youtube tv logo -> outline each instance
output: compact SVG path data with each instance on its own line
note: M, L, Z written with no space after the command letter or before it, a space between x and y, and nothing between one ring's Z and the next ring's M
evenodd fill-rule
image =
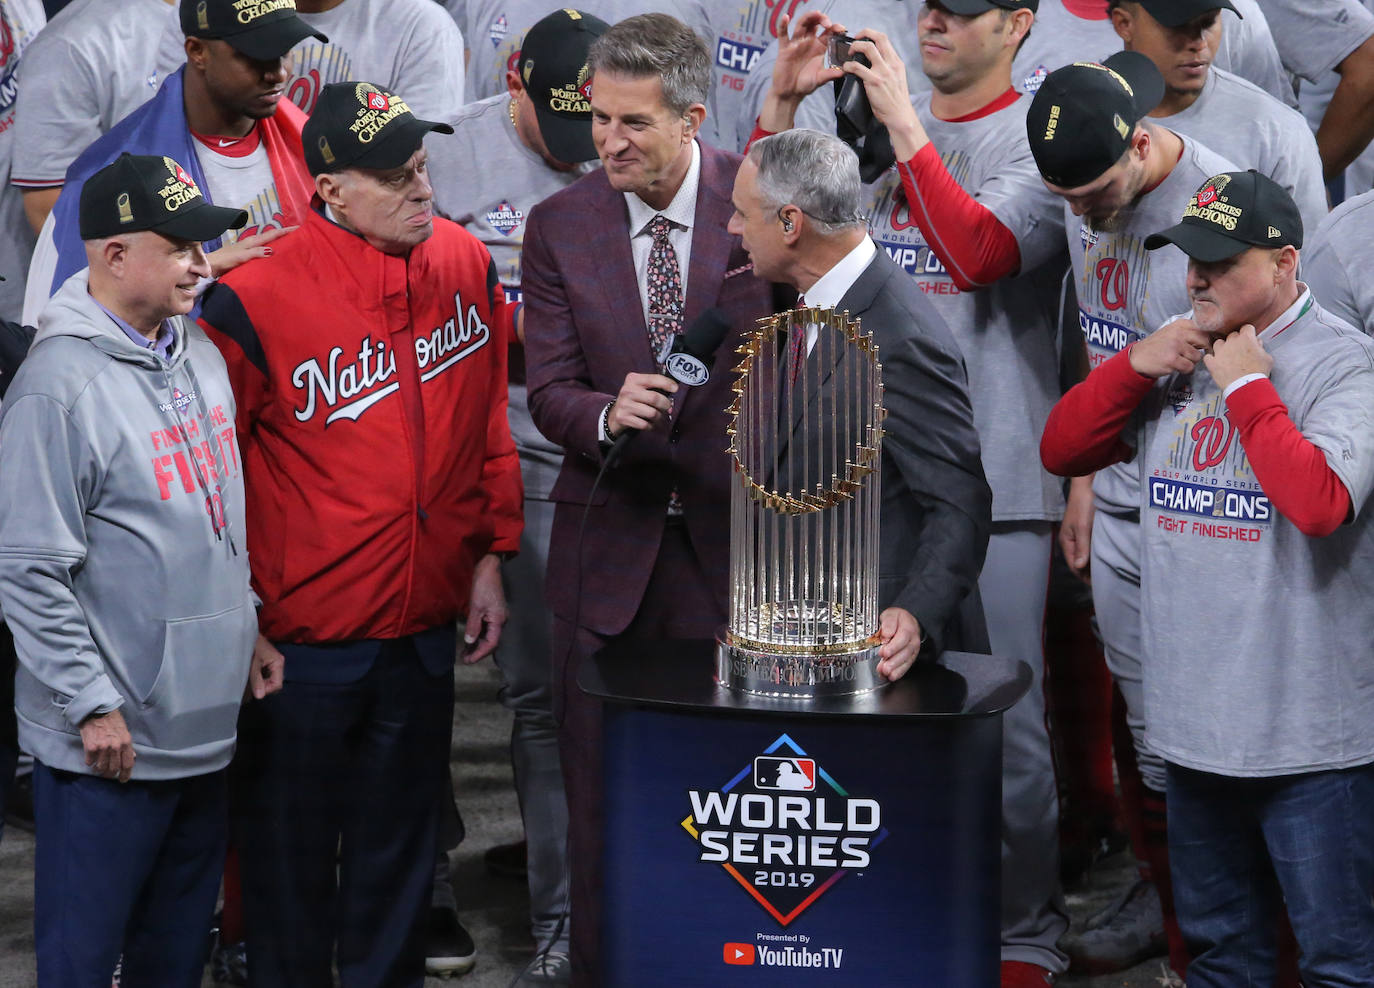
M724 960L726 964L735 965L754 965L756 958L756 953L754 944L727 942L724 946Z

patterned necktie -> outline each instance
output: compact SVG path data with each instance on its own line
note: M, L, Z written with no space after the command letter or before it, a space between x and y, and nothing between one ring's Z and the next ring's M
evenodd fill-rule
M683 293L678 258L668 236L673 224L659 213L653 217L648 226L653 242L649 257L647 274L648 296L648 332L653 353L656 360L667 341L681 332L683 317Z
M799 323L793 327L790 345L790 362L791 366L789 384L794 385L805 360L804 344L806 333L806 328L804 324ZM803 293L798 298L793 310L806 309L805 297Z

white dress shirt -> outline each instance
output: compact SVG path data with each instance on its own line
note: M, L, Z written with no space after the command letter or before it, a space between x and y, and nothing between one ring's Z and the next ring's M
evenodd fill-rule
M804 305L810 308L835 308L870 264L878 249L870 237L865 235L856 246L803 293ZM807 351L808 357L814 347L819 335L818 327L813 324L807 327Z

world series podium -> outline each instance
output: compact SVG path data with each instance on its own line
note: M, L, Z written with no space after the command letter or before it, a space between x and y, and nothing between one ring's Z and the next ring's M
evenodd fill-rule
M1032 674L1023 661L955 652L915 665L905 678L876 691L849 696L767 697L730 690L714 681L718 644L710 641L617 642L603 650L578 678L580 687L605 702L603 958L606 988L805 985L986 988L998 982L1002 713L1029 689Z

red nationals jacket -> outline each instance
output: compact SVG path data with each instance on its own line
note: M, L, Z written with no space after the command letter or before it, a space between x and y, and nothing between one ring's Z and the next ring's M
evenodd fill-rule
M436 217L433 236L403 257L384 254L311 208L299 230L274 242L274 256L236 268L204 294L201 324L224 355L238 403L238 433L246 470L248 542L254 586L262 600L260 631L275 642L322 643L403 636L450 622L466 610L474 565L485 552L516 552L522 526L521 473L506 418L507 318L503 294L487 249L459 226Z

